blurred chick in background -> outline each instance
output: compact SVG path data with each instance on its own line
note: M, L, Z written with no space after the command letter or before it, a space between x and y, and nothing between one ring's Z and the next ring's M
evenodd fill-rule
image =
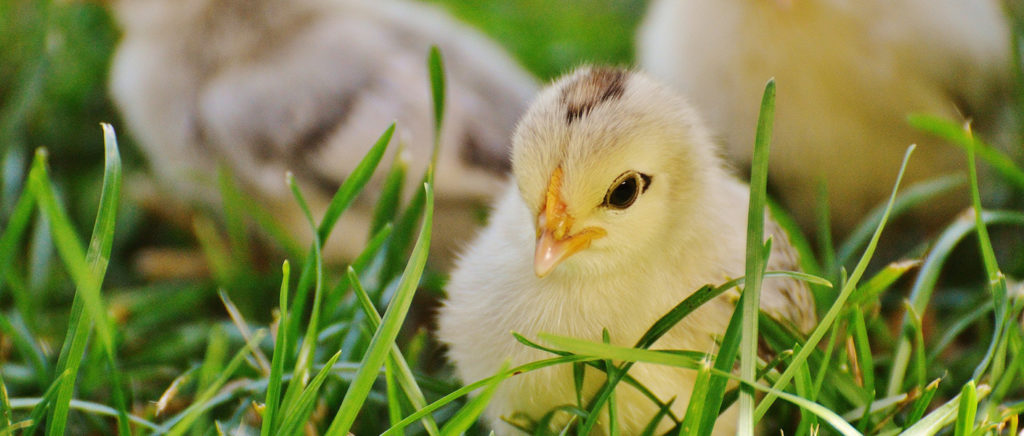
M779 86L769 180L780 198L808 233L814 228L819 181L827 182L833 232L841 237L862 220L865 213L888 197L906 148L913 143L920 144L909 163L906 184L966 170L965 153L911 127L906 120L909 113L926 113L956 120L969 120L983 139L1006 145L1012 132L1010 30L998 0L654 0L639 32L638 63L692 98L739 168L749 168L758 109L757 103L764 81L775 76ZM968 204L965 188L915 210L912 220L929 228L944 224Z
M601 342L603 329L607 329L612 344L631 347L664 314L703 285L720 283L744 275L748 188L723 166L714 143L696 112L675 93L641 73L609 68L584 67L558 80L540 94L516 129L512 154L514 180L497 201L489 224L461 256L448 284L448 299L440 313L438 337L449 346L449 355L464 383L493 376L507 359L514 366L551 357L550 353L519 344L511 331L533 339L540 331ZM536 420L557 406L577 404L571 366L560 365L517 375L500 384L485 413L497 435L519 434L501 418L515 420L519 412ZM724 334L737 296L734 292L704 304L655 343L652 348L715 352L716 338ZM804 283L788 278L765 280L760 305L770 315L807 333L816 324L814 301ZM657 364L636 364L628 373L665 402L675 399L672 409L679 417L685 415L696 372ZM623 434L639 434L659 412L658 406L634 387L621 385L616 389L618 424ZM773 238L768 270L798 270L799 256L783 230L766 214L765 235ZM714 435L735 435L735 407L719 418ZM590 399L605 380L591 371L585 378L583 396ZM666 418L658 428L659 434L671 428Z
M480 33L427 6L401 1L318 0L114 0L114 10L124 33L111 69L110 90L131 132L146 154L166 197L215 206L218 202L216 167L226 164L250 195L264 203L287 229L309 241L310 230L285 183L285 171L292 170L318 217L341 182L390 123L397 119L398 134L411 165L406 179L406 194L418 188L431 154L433 119L426 62L429 45L438 44L444 55L448 84L446 109L436 181L437 213L433 250L443 258L477 221L479 206L497 193L508 167L507 144L515 121L537 88L533 78ZM375 198L386 171L380 170L366 191L342 217L335 235L325 248L327 259L350 259L364 247ZM382 168L392 161L385 157Z

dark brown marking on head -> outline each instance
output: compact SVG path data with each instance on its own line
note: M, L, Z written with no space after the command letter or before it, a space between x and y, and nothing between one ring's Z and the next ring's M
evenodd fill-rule
M622 69L605 67L594 67L586 74L565 86L562 91L562 101L566 108L566 122L570 123L581 118L589 113L594 107L603 102L621 97L624 92L625 82L628 72Z

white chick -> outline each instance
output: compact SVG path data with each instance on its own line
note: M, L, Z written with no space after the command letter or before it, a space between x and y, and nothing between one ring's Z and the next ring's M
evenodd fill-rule
M391 122L396 120L410 163L406 194L416 188L430 158L433 139L433 119L426 59L430 44L440 45L446 64L448 93L436 185L437 199L436 254L443 254L478 222L478 211L499 191L508 168L508 142L514 123L537 87L533 79L493 43L474 30L425 5L401 1L311 0L115 0L114 9L124 32L111 70L110 89L131 131L145 151L157 176L174 198L215 205L217 197L215 169L219 162L228 166L251 195L264 202L293 233L309 236L308 227L283 180L287 170L293 171L318 215L347 175ZM363 248L375 198L374 185L343 216L324 254L330 258L350 258ZM372 183L379 185L385 172L380 170Z
M910 126L905 119L909 113L926 113L953 119L972 119L976 131L999 143L1012 123L1007 122L1012 97L1009 29L998 0L656 0L651 4L639 33L638 58L643 67L693 99L693 104L706 118L715 135L721 135L729 156L741 167L750 163L757 106L749 103L758 101L764 80L775 76L779 87L769 178L779 196L806 230L814 229L819 180L828 183L833 230L840 236L860 222L866 212L883 201L891 190L905 150L912 142L919 145L907 168L906 181L911 183L965 170L964 153ZM928 226L943 224L968 205L965 189L922 206L912 218Z
M513 138L512 162L515 180L496 204L489 224L461 256L448 284L448 298L439 315L439 335L460 378L468 383L494 374L507 359L513 366L553 356L516 342L511 331L535 338L539 331L598 341L607 328L612 344L632 346L657 319L704 284L719 284L744 274L748 187L725 169L702 122L687 103L664 86L638 72L586 66L562 78L542 92L520 122ZM500 420L521 412L536 419L557 405L576 404L571 367L564 365L513 376L500 385L485 415L498 434L514 434L513 428ZM723 295L693 312L652 347L713 352L733 310L735 295ZM816 323L813 302L806 285L791 279L766 280L760 301L764 310L806 332ZM683 416L696 372L663 366L636 364L629 373L666 402L675 397L674 412ZM617 391L619 425L625 434L638 434L658 411L656 405L633 387L620 385ZM765 231L774 239L768 270L794 270L799 261L785 234L769 218ZM592 396L604 378L588 371L584 394ZM717 435L733 434L735 413L718 422Z

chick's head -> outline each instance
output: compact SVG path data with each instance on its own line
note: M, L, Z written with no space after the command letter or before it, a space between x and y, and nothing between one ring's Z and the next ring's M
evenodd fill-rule
M638 72L615 68L583 67L561 78L541 93L518 125L513 138L512 165L520 194L535 220L536 237L535 272L540 278L554 272L584 271L592 273L644 263L645 259L663 252L664 246L686 240L687 221L697 215L705 202L707 187L715 182L721 167L709 137L689 105L662 85Z

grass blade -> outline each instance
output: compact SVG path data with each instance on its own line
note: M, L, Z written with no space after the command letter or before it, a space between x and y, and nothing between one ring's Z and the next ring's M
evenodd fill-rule
M974 424L977 408L977 394L974 379L965 384L962 388L956 422L954 429L954 436L970 436L974 428Z
M378 139L352 172L341 185L329 204L321 222L315 233L318 238L320 244L325 244L338 219L369 181L380 162L394 133L396 125L392 123ZM314 263L306 261L303 266L296 289L296 294L293 300L294 313L300 314L305 312L305 304L310 286L315 278ZM286 329L287 333L297 338L301 316L292 317ZM312 258L314 255L312 247L307 258Z
M289 349L286 333L282 327L286 325L289 314L287 303L290 275L290 264L286 259L282 266L282 279L279 297L279 308L280 318L278 322L278 330L271 362L271 370L267 387L263 420L261 427L261 436L269 436L272 431L280 427L276 425L279 421L282 380L284 371L285 355Z
M433 214L433 192L429 183L424 186L426 200L420 234L397 290L382 320L381 326L375 333L353 382L349 387L334 420L326 432L327 436L338 436L347 434L364 402L382 364L395 340L410 306L420 278L425 267L430 241L430 232Z
M68 410L82 352L88 335L90 319L94 323L110 367L114 398L119 410L118 427L122 434L131 434L127 422L126 402L120 383L120 375L116 363L112 328L107 318L100 293L103 279L109 261L121 189L121 163L113 128L107 124L102 124L104 132L105 156L104 175L99 207L87 253L83 253L83 249L66 213L58 204L46 171L46 153L40 149L30 172L30 186L39 202L42 211L50 220L54 241L63 260L76 285L75 301L89 313L87 317L80 307L76 312L74 301L65 343L70 345L62 349L62 354L58 361L58 371L71 370L65 385L61 386L48 425L47 434L60 435L64 433Z
M394 365L397 372L398 382L414 408L420 409L426 406L426 400L416 381L411 369L402 354L397 344L392 344L389 359ZM376 331L382 321L369 296L362 287L353 268L349 266L347 274L348 280L351 284L361 306L370 324L370 327ZM431 415L424 416L423 425L431 436L441 434Z
M313 362L319 328L320 309L323 295L323 262L321 254L322 243L308 205L290 172L287 176L287 183L290 188L297 203L304 214L310 227L313 231L314 239L312 246L313 255L311 261L307 260L306 265L313 265L314 271L314 292L313 305L305 334L300 347L293 371L293 378L286 391L282 404L283 410L293 410L293 405L298 399L306 385ZM300 304L297 300L290 317L293 320L301 317Z
M758 318L762 280L769 250L765 248L764 235L764 219L769 151L773 128L776 86L774 79L770 79L767 83L763 94L757 126L752 162L747 227L745 275L747 279L740 301L743 313L740 352L740 376L751 380L755 380L757 368ZM756 421L754 417L755 398L752 389L742 389L739 398L740 408L737 434L746 436L753 435Z
M446 86L443 62L439 48L436 46L431 46L428 57L428 67L430 79L431 91L433 105L434 125L434 144L430 168L436 168L439 146L441 128L443 124L445 101L445 90Z

